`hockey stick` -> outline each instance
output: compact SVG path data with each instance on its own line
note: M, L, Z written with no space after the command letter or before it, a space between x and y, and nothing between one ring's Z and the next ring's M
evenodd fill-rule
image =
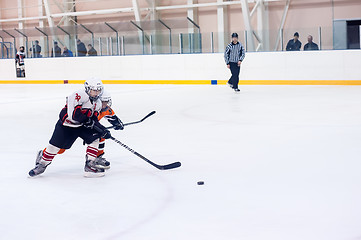
M156 111L153 111L151 112L142 119L138 121L126 123L123 125L126 126L139 123L143 122L144 120L156 113ZM107 127L106 129L111 129L115 127L113 126L109 126L111 127Z
M110 137L110 139L117 143L126 149L142 159L150 164L160 170L166 170L180 167L181 165L181 163L179 162L175 162L170 164L164 165L159 165L153 162L140 154L123 143L113 137ZM98 133L102 132L102 131L98 126L94 126L94 128Z
M179 162L175 162L170 164L164 165L159 165L153 162L140 154L123 143L113 137L110 137L110 139L117 143L126 149L142 159L150 164L160 170L167 170L177 168L181 166L181 163Z

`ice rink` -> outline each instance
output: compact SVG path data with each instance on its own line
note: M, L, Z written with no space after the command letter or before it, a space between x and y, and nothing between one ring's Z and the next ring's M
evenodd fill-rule
M182 162L182 167L174 170L159 171L112 141L106 142L106 157L111 163L111 168L103 178L83 178L85 148L79 139L66 154L57 156L44 174L36 178L28 178L28 171L33 168L37 151L47 146L60 111L65 104L65 98L82 85L0 85L1 151L0 196L0 240L44 239L61 240L191 240L361 240L361 86L241 86L241 94L236 94L228 86L194 85L104 85L113 95L113 107L119 117L125 122L138 120L153 110L158 111L155 115L140 124L127 127L124 131L113 131L112 135L158 164L164 164L178 161ZM197 186L197 180L206 182L204 186Z

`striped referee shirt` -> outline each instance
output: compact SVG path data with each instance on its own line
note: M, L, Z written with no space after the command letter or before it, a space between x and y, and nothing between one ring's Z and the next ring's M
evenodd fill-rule
M231 62L236 63L239 61L243 61L245 57L245 51L243 45L239 42L236 43L238 44L234 44L232 41L226 48L224 55L224 58L227 65Z

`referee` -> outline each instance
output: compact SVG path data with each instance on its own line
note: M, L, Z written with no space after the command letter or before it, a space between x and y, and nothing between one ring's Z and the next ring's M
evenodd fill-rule
M224 58L228 68L230 69L232 75L228 82L228 85L233 88L236 92L240 91L238 87L239 79L240 68L241 64L245 57L245 51L243 46L238 40L238 34L236 33L232 33L232 42L226 47L224 55Z

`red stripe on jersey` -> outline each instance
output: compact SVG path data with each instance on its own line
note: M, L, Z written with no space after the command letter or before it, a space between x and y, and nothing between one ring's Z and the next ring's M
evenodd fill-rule
M68 116L67 112L62 119L63 124L65 120Z
M82 114L86 116L87 117L91 117L92 113L93 112L89 109L81 109Z
M78 109L81 111L81 107L82 106L78 105L74 108L72 115L72 118L75 119L75 114Z

